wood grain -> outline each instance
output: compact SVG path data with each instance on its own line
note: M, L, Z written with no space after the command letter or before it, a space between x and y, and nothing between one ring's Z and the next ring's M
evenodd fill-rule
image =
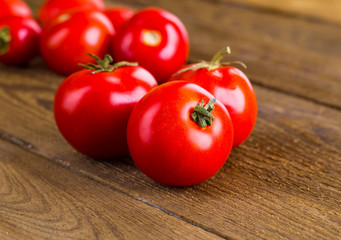
M326 1L314 0L299 0L301 1L293 0L289 0L284 3L279 1L265 0L241 0L237 2L240 3L249 4L252 6L259 7L269 11L276 11L276 13L280 13L293 15L304 18L304 17L308 18L312 18L318 20L324 20L339 23L341 22L341 14L340 16L341 8L341 4L339 0L330 0Z
M31 69L23 69L24 73L18 73L16 68L1 69L0 86L1 121L0 136L28 150L48 158L76 173L84 175L98 182L123 192L132 198L151 205L224 238L244 239L257 238L288 238L331 239L339 236L341 227L341 151L341 121L341 113L327 107L259 87L255 88L259 104L259 116L253 133L249 140L239 148L234 149L227 163L217 175L203 184L190 188L173 188L162 186L150 180L139 171L130 160L95 161L76 152L64 141L58 132L53 120L52 103L55 89L62 80L59 76L48 73L49 77L37 78L30 75ZM33 74L44 75L46 70L37 66Z
M166 239L170 238L187 239L219 239L219 237L158 210L126 195L101 185L84 177L77 175L52 163L48 160L23 150L0 139L0 239L7 239Z

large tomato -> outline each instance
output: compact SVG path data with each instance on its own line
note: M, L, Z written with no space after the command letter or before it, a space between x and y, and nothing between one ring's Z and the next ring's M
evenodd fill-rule
M128 123L127 134L128 144L131 156L136 165L148 176L159 183L176 186L187 186L197 184L206 180L212 176L220 169L227 159L231 149L233 138L233 126L229 115L225 107L218 101L214 104L214 96L198 85L182 81L174 81L157 87L148 93L137 103L132 112Z
M15 16L8 16L0 19L0 62L5 64L14 65L23 65L27 63L36 56L38 55L39 51L39 38L41 33L41 29L37 22L31 18L27 18Z
M32 16L32 14L31 10L27 4L24 1L20 0L0 0L0 18L6 17L9 16L18 16L28 18Z
M153 74L159 83L163 83L186 62L189 48L187 31L181 21L174 15L164 10L156 8L147 8L139 11L123 25L121 30L115 38L113 55L115 60L120 61L124 60L129 61L135 61L148 70Z
M105 54L109 53L112 40L114 33L114 29L110 21L103 13L96 11L81 11L73 13L69 12L60 15L46 26L43 30L40 43L40 48L42 56L49 68L62 75L68 75L81 69L78 63L91 62L95 63L94 59L90 57L87 53L91 53L100 57L103 58Z
M255 124L257 116L257 103L255 94L252 86L246 75L239 69L229 65L229 63L220 63L221 58L230 51L228 47L219 52L212 58L211 62L203 62L186 67L170 78L170 81L179 79L188 81L199 85L207 90L223 103L229 112L234 126L234 137L233 148L239 145L247 139L251 133Z
M38 11L38 21L44 26L50 21L55 18L59 15L67 11L84 10L96 10L101 11L105 9L105 6L102 0L45 0L45 1L40 7Z
M95 158L113 158L127 156L129 152L126 141L126 127L131 112L135 104L150 90L157 85L155 78L146 70L141 67L126 63L118 63L115 65L109 65L112 60L107 54L104 61L98 59L99 66L90 65L90 69L77 72L65 79L57 90L54 101L54 114L56 123L60 131L66 140L78 151L88 156Z

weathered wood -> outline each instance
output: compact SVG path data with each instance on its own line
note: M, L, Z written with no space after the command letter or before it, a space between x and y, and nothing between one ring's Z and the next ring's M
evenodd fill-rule
M323 20L335 22L340 23L341 21L341 14L340 16L341 8L341 4L339 0L330 0L326 1L316 0L299 0L301 1L293 0L288 0L284 3L279 1L265 0L239 0L238 3L250 4L252 6L261 8L265 11L271 11L277 14L286 14L303 18L309 18L317 20Z
M80 176L52 163L48 160L21 149L0 139L0 239L7 239L131 239L219 239L219 237L205 231L157 209L109 188L103 186L85 177Z
M20 73L14 68L1 69L0 86L0 119L1 123L0 132L1 137L19 145L28 150L53 160L73 171L85 175L94 180L125 193L134 198L157 207L197 225L219 236L238 239L253 238L298 238L302 235L309 239L335 238L340 235L341 221L341 156L341 121L341 113L330 108L258 87L255 88L259 103L259 117L252 135L246 143L233 151L227 163L217 175L203 184L190 188L168 188L155 183L142 174L129 160L95 161L75 152L62 138L53 122L52 103L54 91L63 78L46 72L38 67L34 70L25 69ZM36 74L50 76L34 78Z

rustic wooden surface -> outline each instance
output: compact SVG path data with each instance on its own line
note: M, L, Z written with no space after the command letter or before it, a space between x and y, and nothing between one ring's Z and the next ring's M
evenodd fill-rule
M22 69L0 66L0 239L239 239L341 239L341 34L340 1L292 0L280 5L274 1L188 0L181 1L159 0L125 0L120 3L135 9L152 5L167 9L180 17L188 29L191 40L190 60L207 59L223 46L228 45L232 48L232 59L242 60L249 66L245 71L254 85L259 105L259 115L253 134L244 144L233 150L226 164L213 178L197 186L185 188L178 188L162 186L150 180L137 169L130 159L106 161L95 161L76 152L65 142L57 130L53 119L52 106L55 91L63 79L46 68L41 59L37 59L28 67ZM43 0L27 0L35 12ZM115 5L119 1L106 1L108 6Z

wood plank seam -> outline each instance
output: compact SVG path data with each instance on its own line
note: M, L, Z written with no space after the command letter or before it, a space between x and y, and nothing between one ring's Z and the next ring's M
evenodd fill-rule
M267 85L264 84L259 81L253 81L251 78L250 80L252 84L261 88L271 90L271 91L280 93L293 97L303 100L312 102L312 103L326 107L334 110L341 111L341 107L324 102L319 101L316 99L310 98L310 97L299 94L282 89Z

